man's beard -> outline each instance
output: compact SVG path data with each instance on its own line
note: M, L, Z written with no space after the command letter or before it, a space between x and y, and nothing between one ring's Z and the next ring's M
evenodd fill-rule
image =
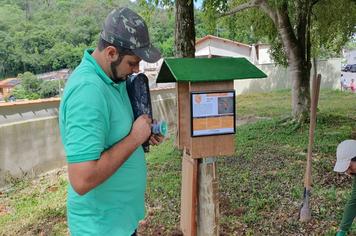
M119 77L118 74L118 72L116 68L121 62L123 58L123 56L119 56L117 60L111 63L110 66L112 74L112 78L110 79L112 79L114 83L118 83L122 82L126 80L127 76L123 77Z

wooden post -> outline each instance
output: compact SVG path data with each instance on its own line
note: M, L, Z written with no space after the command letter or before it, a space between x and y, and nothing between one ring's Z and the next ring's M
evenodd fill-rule
M197 236L219 236L219 211L218 188L218 179L216 173L216 158L204 158L199 160L198 197L197 222Z
M181 219L180 223L182 232L186 236L196 236L197 230L196 218L197 200L197 179L198 159L192 159L190 155L188 154L185 148L183 152L182 165L182 178L181 201Z

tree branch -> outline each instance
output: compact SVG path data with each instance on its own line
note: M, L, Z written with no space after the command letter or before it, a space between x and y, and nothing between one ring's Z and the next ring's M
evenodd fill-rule
M240 5L228 12L222 14L218 17L222 17L235 14L238 12L243 11L243 10L255 7L259 7L259 6L263 0L252 0L248 2Z
M276 14L277 22L276 26L282 41L284 48L285 49L288 56L288 61L293 60L300 58L300 52L298 46L298 41L292 27L288 13L287 5L285 3L282 7L277 9Z
M276 10L272 9L269 4L265 1L261 1L260 5L259 5L263 12L265 12L272 20L277 29L278 29L278 19Z

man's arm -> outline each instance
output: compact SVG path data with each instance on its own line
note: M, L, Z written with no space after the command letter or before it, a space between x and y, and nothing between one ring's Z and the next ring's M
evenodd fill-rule
M340 230L346 232L350 229L354 219L356 216L356 177L353 177L353 181L352 188L351 196L346 205L344 211L342 220L340 226Z
M82 196L109 178L129 157L136 149L139 146L148 139L151 133L151 121L147 115L141 115L134 123L130 134L110 148L108 151L103 152L98 160L69 164L68 167L68 174L70 183L76 192Z

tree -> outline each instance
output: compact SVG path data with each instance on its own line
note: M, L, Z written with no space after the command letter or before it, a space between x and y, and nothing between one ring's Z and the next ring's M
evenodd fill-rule
M14 76L25 71L30 71L35 74L63 68L72 68L78 64L83 53L83 48L95 47L103 20L110 10L118 6L132 6L129 0L117 0L114 5L113 0L75 0L71 1L65 0L0 0L0 77Z
M30 72L26 72L23 74L19 74L18 76L19 80L20 78L21 84L16 86L12 93L16 98L21 99L28 99L32 100L40 98L40 95L41 85L43 81L39 79L34 75Z
M26 91L29 93L39 93L40 89L40 86L42 82L43 81L39 79L34 75L30 72L26 72L23 74L19 74L18 77L19 79L20 77L21 85L24 89Z
M41 84L40 89L40 94L41 98L48 98L53 97L59 94L61 85L61 82L58 80L55 80L51 81L45 81Z
M176 0L175 4L176 16L175 39L175 49L176 57L195 57L195 34L194 11L194 6L192 0L188 1L184 0Z
M305 121L309 114L310 102L310 81L311 57L320 55L325 48L334 51L340 51L341 46L345 44L352 34L356 21L356 5L354 1L350 0L300 0L296 1L292 0L251 0L247 1L237 0L230 1L222 0L206 0L203 7L210 13L212 8L220 17L234 15L248 9L255 9L255 11L248 10L254 18L244 18L245 25L254 26L254 32L260 36L264 35L272 42L274 51L273 55L277 57L277 61L282 62L281 57L285 58L290 74L292 82L292 113L293 119L299 123ZM254 22L248 21L253 19Z

